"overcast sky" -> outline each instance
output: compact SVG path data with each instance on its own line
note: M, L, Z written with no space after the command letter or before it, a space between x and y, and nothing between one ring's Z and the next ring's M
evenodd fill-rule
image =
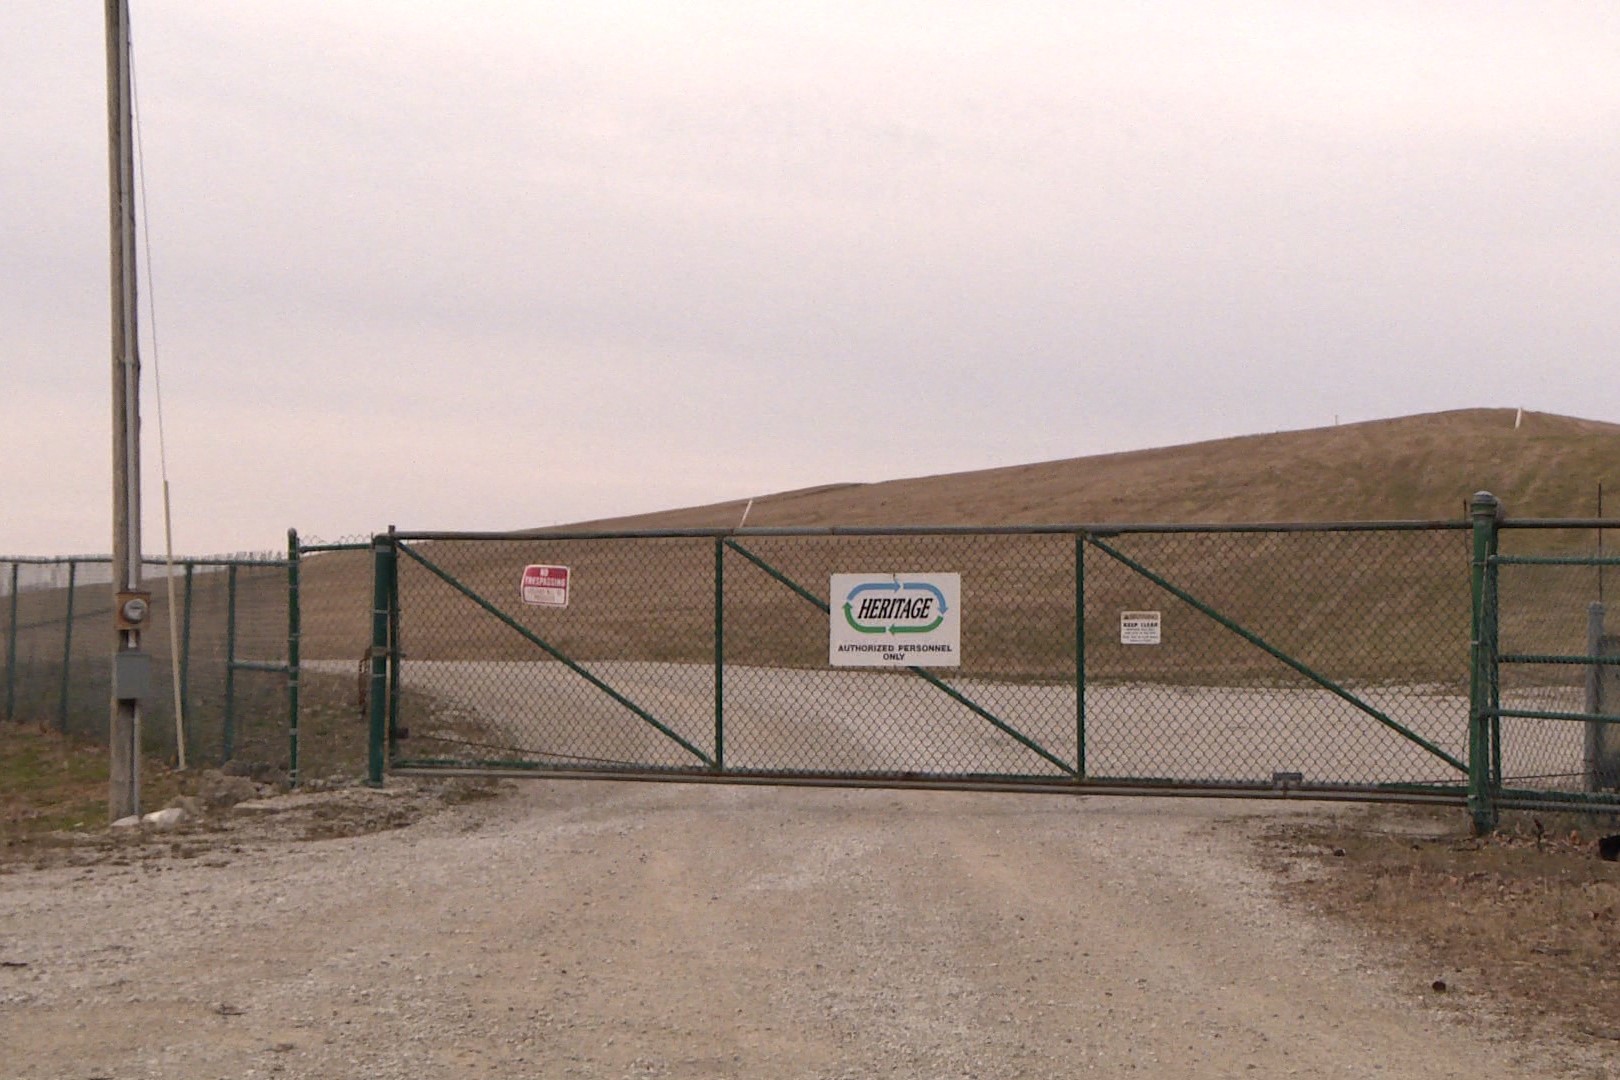
M147 551L162 550L157 409L147 296L154 300L177 550L197 553L281 546L288 526L326 538L384 528L527 528L824 484L888 479L1463 407L1510 405L1620 422L1620 5L1540 2L709 3L131 0L152 279L142 281ZM111 544L105 65L102 4L7 0L0 4L0 553L104 552Z

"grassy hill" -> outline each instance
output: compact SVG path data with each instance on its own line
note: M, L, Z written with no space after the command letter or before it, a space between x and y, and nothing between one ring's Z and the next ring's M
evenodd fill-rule
M1509 409L1469 409L1305 430L1256 435L1131 452L867 484L838 484L756 498L748 517L748 526L1085 524L1106 523L1203 523L1461 518L1471 492L1490 489L1515 517L1589 517L1595 514L1598 482L1613 495L1611 510L1620 509L1620 425L1527 411ZM746 502L736 501L587 523L589 528L630 529L736 526Z

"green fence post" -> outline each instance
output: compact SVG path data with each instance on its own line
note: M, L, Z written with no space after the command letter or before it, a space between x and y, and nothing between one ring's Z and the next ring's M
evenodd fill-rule
M714 719L715 726L714 743L714 768L718 771L724 771L724 547L722 538L716 537L714 543Z
M1488 644L1489 666L1487 676L1489 691L1489 738L1491 753L1491 789L1493 793L1502 790L1501 714L1499 644L1499 579L1500 569L1495 560L1499 552L1500 531L1493 527L1489 540L1486 575L1485 640ZM1497 819L1493 808L1493 825ZM1496 519L1502 517L1499 510Z
M227 569L226 654L225 658L222 745L221 763L231 761L234 755L235 735L234 697L236 662L236 610L238 565L232 562Z
M383 783L384 751L388 722L388 677L391 579L393 556L391 537L380 535L373 538L374 572L372 640L370 659L368 784L379 788Z
M65 733L67 729L71 683L72 632L73 628L77 561L70 559L68 563L68 576L62 671L58 705L58 731Z
M300 781L300 752L299 737L300 703L300 547L296 529L288 529L288 594L287 693L289 736L289 787L298 788Z
M20 564L12 562L10 572L9 617L6 656L6 692L5 717L8 722L14 720L16 679L16 661L18 626L18 593Z
M1083 779L1087 776L1086 741L1085 673L1086 666L1085 633L1085 593L1084 560L1085 537L1083 533L1075 533L1075 671L1077 756L1077 770L1076 779Z
M1585 701L1587 714L1603 714L1603 672L1600 662L1604 649L1606 607L1601 601L1591 601L1588 606L1586 654L1590 659L1586 666ZM1583 726L1583 789L1588 792L1600 792L1607 781L1604 759L1604 724L1588 720Z
M1495 599L1490 561L1496 547L1496 534L1500 503L1491 493L1482 491L1475 494L1470 503L1473 551L1471 567L1472 613L1470 701L1468 736L1468 805L1476 835L1484 835L1494 830L1498 817L1493 797L1491 732L1493 689L1495 682Z
M189 659L193 614L193 593L195 564L187 561L184 565L184 589L180 667L180 715L191 716L189 693ZM195 748L197 726L194 722L186 725L188 761L196 759Z
M387 750L390 761L397 755L400 732L399 716L400 702L402 643L400 628L401 610L399 600L399 568L394 525L389 525L389 558L387 567L388 639L387 699L388 703L387 728Z

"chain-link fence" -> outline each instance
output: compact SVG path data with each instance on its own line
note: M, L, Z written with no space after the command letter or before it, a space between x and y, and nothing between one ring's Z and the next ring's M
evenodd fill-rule
M291 711L297 726L291 737L299 777L350 780L362 771L368 756L361 671L368 655L371 596L370 536L349 536L330 540L301 536L295 531L289 533L291 606L297 620L291 636L293 666Z
M219 764L244 752L284 759L285 749L272 754L269 747L279 732L285 742L288 623L287 563L284 555L241 555L144 561L142 586L151 591L152 606L141 646L153 657L150 695L143 700L141 742L148 752L177 757L176 702L183 716L188 759ZM71 735L105 740L109 723L111 657L115 648L111 559L104 555L44 558L0 558L0 639L5 651L0 687L6 720L41 724Z
M260 778L354 777L365 760L365 730L360 717L355 666L366 650L370 537L334 541L302 540L293 532L287 553L239 553L226 556L177 558L171 567L166 560L144 559L143 584L153 603L140 644L152 658L149 692L142 700L141 743L146 752L176 760L182 725L188 764L213 767L229 763ZM5 720L38 724L77 737L104 741L109 725L111 656L115 648L111 559L105 555L0 558L0 714ZM306 625L304 653L316 659L311 671L298 671L299 613ZM300 591L300 568L312 579L313 590ZM331 657L347 657L347 663L323 664Z
M1605 553L1603 530L1614 522L1563 523L1507 520L1499 523L1497 552L1491 561L1489 586L1496 662L1491 705L1497 726L1492 735L1497 784L1504 789L1605 791L1620 787L1620 726L1597 718L1620 713L1620 622L1612 612L1615 586L1620 586L1620 560Z
M174 755L176 701L184 711L188 758L202 764L243 758L292 778L352 772L369 756L369 771L443 768L695 779L1419 798L1468 803L1483 826L1500 806L1620 806L1620 626L1607 613L1620 561L1604 553L1601 531L1620 522L1503 520L1487 500L1470 521L1329 525L690 531L657 533L407 534L319 541L290 534L287 555L175 560L175 635L169 635L169 569L147 562L154 609L142 642L155 660L142 731L147 748ZM94 557L0 560L3 716L104 739L112 645L110 560Z

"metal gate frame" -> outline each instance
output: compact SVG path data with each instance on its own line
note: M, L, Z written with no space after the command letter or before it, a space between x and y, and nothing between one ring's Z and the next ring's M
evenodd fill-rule
M1620 723L1620 716L1503 708L1500 696L1500 665L1529 662L1620 664L1620 659L1573 655L1550 657L1501 653L1497 648L1498 574L1504 564L1620 565L1620 558L1501 556L1496 549L1501 528L1620 526L1620 521L1566 520L1551 522L1504 521L1497 500L1482 492L1471 502L1469 521L1380 522L1237 525L1134 525L979 528L879 528L683 530L523 533L386 532L373 537L372 643L369 658L369 782L380 785L385 772L488 775L860 787L928 788L1067 793L1107 793L1411 802L1466 806L1479 832L1493 828L1502 809L1531 808L1620 812L1620 794L1504 788L1501 762L1503 718L1521 718ZM746 542L753 537L856 537L998 535L1012 534L1069 535L1074 543L1076 753L1071 761L1048 748L924 667L911 672L1061 772L1060 776L895 773L873 775L735 768L725 760L725 564L728 553L741 558L825 614L828 602L753 551ZM1088 774L1086 756L1086 609L1085 553L1088 548L1121 565L1456 772L1456 783L1327 784L1100 778ZM1343 532L1416 530L1469 532L1473 541L1470 578L1472 624L1467 665L1469 696L1465 755L1454 754L1412 730L1353 690L1285 651L1174 580L1119 549L1115 538L1134 533ZM714 548L714 722L712 746L698 745L536 635L412 546L419 541L564 541L666 538L708 539ZM579 768L532 762L472 762L412 760L399 757L399 701L401 681L399 567L402 556L419 564L513 631L687 751L694 760L688 767Z
M1083 665L1078 665L1077 694L1077 761L1071 764L970 697L924 667L909 664L905 670L940 692L1076 781L1085 780L1085 746L1083 716L1084 700ZM830 605L807 587L796 581L738 542L734 535L721 540L725 549L735 552L825 615L830 615ZM939 782L962 781L962 777L938 777ZM1047 782L1046 778L1032 779L1027 782L1036 783ZM974 777L973 780L991 780L991 777ZM926 782L929 778L918 777Z
M1489 832L1498 822L1500 811L1508 809L1581 811L1620 814L1620 791L1585 790L1579 791L1507 787L1503 781L1501 720L1512 719L1581 723L1587 726L1587 770L1591 769L1592 734L1597 728L1620 724L1620 714L1608 710L1598 694L1602 669L1620 667L1620 656L1605 654L1603 633L1588 632L1584 653L1503 652L1500 637L1500 584L1502 567L1602 568L1620 565L1620 558L1604 555L1600 538L1597 555L1503 555L1498 548L1504 530L1597 530L1620 528L1620 521L1609 519L1512 519L1505 517L1500 500L1488 492L1477 492L1470 503L1473 530L1474 662L1471 694L1469 807L1477 832ZM1588 674L1587 707L1584 711L1503 707L1500 676L1504 665L1581 666ZM1588 609L1601 628L1601 604Z

